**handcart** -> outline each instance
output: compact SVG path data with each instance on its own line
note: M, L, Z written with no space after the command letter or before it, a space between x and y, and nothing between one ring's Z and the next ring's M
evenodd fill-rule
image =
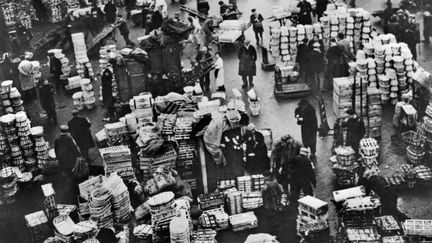
M251 27L252 24L249 22L247 23L243 20L224 20L218 25L219 29L216 34L217 39L218 43L218 49L221 50L224 45L231 44L238 42L240 44L244 41L245 37L244 38L244 33L247 29Z
M114 23L114 24L104 27L104 28L96 37L92 39L91 43L89 44L88 51L89 55L98 53L98 50L94 50L104 45L105 45L107 40L110 39L116 42L115 35L116 37L116 30L120 25L119 21Z
M275 73L274 78L275 76L274 94L276 98L291 98L304 97L310 94L312 90L308 84L303 80L299 79L299 74L297 71L293 71L293 66L280 66L276 65L274 73Z

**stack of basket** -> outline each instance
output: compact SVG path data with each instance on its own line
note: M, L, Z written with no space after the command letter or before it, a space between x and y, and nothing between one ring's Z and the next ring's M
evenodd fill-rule
M1 201L2 201L7 204L10 204L15 202L15 195L18 191L17 177L14 171L11 167L4 167L4 168L0 170L0 191Z
M85 105L87 109L92 109L94 108L95 100L93 88L92 84L90 79L81 79L80 85L81 83L82 94L83 102Z
M14 111L10 100L9 99L9 94L12 88L13 82L12 80L8 80L1 82L1 90L0 94L2 109L0 109L0 114L2 114L13 113Z
M379 85L381 93L381 98L382 104L384 104L388 103L390 95L390 80L388 76L382 74L378 76Z
M90 219L95 220L98 224L98 228L109 228L113 227L113 217L111 209L112 206L111 201L111 194L109 190L103 187L99 187L92 191L90 195L90 201L89 205L90 213Z
M122 179L131 179L135 178L135 174L132 166L131 157L131 153L129 147L125 146L112 146L110 147L98 149L102 157L106 175L114 172L118 174Z
M330 38L330 21L328 17L326 16L324 16L320 18L320 19L322 26L322 38L327 42Z
M25 218L26 224L30 232L31 236L32 242L42 242L46 239L51 235L51 231L50 226L48 219L44 213L43 211L38 211L27 215L25 215Z
M362 162L364 167L370 168L372 166L378 166L378 161L377 159L379 155L379 147L378 143L375 139L371 138L365 138L361 140L360 141L359 152L362 158Z
M187 218L185 216L181 215L180 216L174 217L171 221L169 225L170 233L170 238L171 242L183 243L187 243L191 242L190 239L190 235L191 233Z
M37 163L34 144L31 138L30 137L30 121L27 117L25 112L17 112L16 115L16 124L18 131L18 135L20 139L20 146L23 152L25 167L27 171L32 171L36 169L37 167Z
M87 52L84 34L81 32L79 33L75 33L71 35L72 40L74 48L75 58L78 64L79 63L84 63L89 62L89 60L87 56Z
M38 167L41 168L47 163L48 157L48 146L43 136L43 127L41 126L35 126L37 127L33 127L30 129L30 133L35 143L36 158L37 158Z
M190 213L191 206L190 205L189 201L185 198L179 198L175 200L176 208L177 211L179 215L181 215L187 219L189 225L189 229L192 234L193 230L193 226L192 219Z
M113 214L115 222L123 223L128 221L130 218L130 210L131 206L129 194L128 189L124 183L121 177L115 174L111 174L103 183L102 186L109 190L111 194L111 201Z
M258 227L258 220L254 213L255 212L245 212L247 213L243 213L229 216L229 221L232 227L232 230L236 232L254 228Z
M270 28L270 49L271 55L275 58L279 57L280 53L280 37L281 33L280 26L272 26L274 27Z
M51 183L49 183L47 184L41 185L42 190L45 198L44 197L44 202L45 210L44 208L45 213L50 220L51 220L55 217L58 216L58 212L57 205L55 198L55 192L53 188Z
M23 100L21 99L21 95L17 89L18 88L12 87L10 90L9 95L9 99L10 101L14 112L23 111L24 109L23 104Z
M355 154L354 150L350 147L345 147L341 146L336 148L335 149L336 157L334 162L335 162L333 166L333 170L337 178L336 179L339 185L345 187L351 186L355 186L358 182L358 172L359 166L355 159Z
M371 87L370 86L367 90L368 118L368 126L369 136L373 138L376 138L381 137L382 115L381 93L379 89Z
M177 212L175 208L174 193L170 192L164 192L156 195L152 197L147 201L150 207L151 218L153 233L152 238L153 242L164 242L169 241L170 236L169 229L169 224L172 218L176 216Z
M280 36L280 53L282 62L287 62L291 60L292 60L290 55L289 44L289 34L288 27L284 26L281 26L280 31L281 31Z
M339 32L339 23L338 19L336 15L331 15L333 16L329 16L330 30L330 38L336 38Z

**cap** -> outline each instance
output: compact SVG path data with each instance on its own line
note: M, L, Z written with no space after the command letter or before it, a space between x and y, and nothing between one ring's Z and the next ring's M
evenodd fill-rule
M428 17L432 15L431 14L429 11L425 11L424 14L424 16Z
M60 131L63 132L68 132L69 128L68 126L63 124L64 125L60 125Z
M247 131L250 131L255 130L255 125L253 123L249 123L246 128Z
M79 111L78 110L74 110L70 113L74 115L79 113Z
M346 113L349 115L353 115L357 113L351 108L349 108Z

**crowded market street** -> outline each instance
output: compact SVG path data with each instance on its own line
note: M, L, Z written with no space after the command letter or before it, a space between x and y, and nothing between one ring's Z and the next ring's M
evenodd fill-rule
M238 99L237 89L241 94L240 100L247 106L245 113L249 115L249 121L245 124L241 124L241 132L235 131L233 137L228 138L227 132L220 139L232 140L232 144L236 144L234 137L241 135L244 129L248 131L263 130L267 129L271 131L272 147L267 147L269 153L281 139L285 135L289 134L294 140L305 143L299 120L296 116L299 105L306 98L314 108L319 126L322 122L319 106L320 102L317 95L322 95L325 108L327 121L331 129L326 136L320 137L317 133L316 152L312 154L313 170L316 180L312 196L324 202L328 203L328 225L330 238L320 241L316 239L309 239L303 236L304 242L357 242L353 241L338 240L338 236L341 230L341 215L339 205L335 202L334 191L352 186L344 187L339 184L334 171L334 158L337 153L335 150L335 140L333 127L337 120L340 114L335 114L334 107L335 98L332 90L321 90L321 93L314 90L309 94L286 98L277 97L275 89L275 71L264 71L261 67L263 60L262 49L257 46L254 33L253 28L248 28L244 33L245 40L249 40L251 46L255 47L257 52L256 73L252 86L245 90L242 86L243 85L242 78L239 74L239 60L238 53L243 44L236 43L222 44L216 42L208 45L209 52L214 55L218 52L223 61L223 68L222 72L226 97L223 104L228 106L227 115L231 108L228 101ZM66 90L62 88L56 90L54 94L56 119L56 122L51 122L48 110L42 107L40 93L29 97L25 97L23 106L27 117L31 122L31 127L43 126L43 136L47 142L50 149L54 149L56 143L56 139L64 133L71 129L71 125L66 129L62 129L61 125L66 124L72 119L73 113L77 113L79 117L86 117L91 124L90 131L96 145L89 149L88 163L90 176L102 174L110 178L106 172L107 166L103 152L101 152L102 147L111 148L107 146L102 146L96 135L102 130L107 130L107 124L117 124L112 117L107 118L107 108L103 101L98 98L103 96L102 80L105 74L101 68L100 51L98 51L96 57L89 56L90 60L87 62L92 66L95 76L91 84L93 87L91 92L94 93L95 99L94 106L89 109L85 109L74 112L77 108L76 102L73 97L75 91ZM32 231L25 216L35 212L47 208L46 202L47 198L46 191L40 187L48 183L52 183L52 187L55 192L55 201L58 205L62 204L78 206L74 210L79 211L79 205L76 197L83 196L76 185L67 183L67 174L58 172L45 175L38 180L32 179L30 183L19 183L19 187L18 191L14 196L14 201L10 203L4 201L0 207L0 215L2 219L0 222L0 242L15 242L19 243L38 242L43 242L34 240L36 232L28 233ZM199 157L196 167L193 171L191 179L195 180L196 185L192 192L193 196L187 204L191 208L189 204L193 205L200 204L198 198L204 198L197 195L207 194L215 191L218 186L220 191L220 180L235 180L243 175L262 174L265 176L267 171L270 167L265 169L259 169L258 173L244 172L243 156L247 157L246 153L246 146L239 148L234 145L234 149L230 148L219 148L220 152L224 151L226 159L223 165L216 163L217 159L206 144L204 135L196 135L195 157ZM271 217L266 210L247 210L244 208L239 212L255 212L258 222L256 227L241 226L247 230L234 230L234 220L229 222L233 230L226 228L216 231L215 227L206 227L201 221L201 215L198 222L193 215L193 210L187 213L189 220L192 216L195 229L212 229L217 232L216 241L221 242L272 242L270 241L246 241L249 235L253 234L266 233L277 237L278 242L300 242L300 234L297 229L298 225L298 211L297 207L300 202L290 203L282 211L276 212L277 216ZM402 176L404 173L402 164L407 164L406 151L406 146L398 134L405 131L394 125L395 104L383 102L382 111L380 115L381 123L381 130L380 135L376 137L379 145L378 159L379 176L385 178ZM396 188L397 200L397 210L408 219L428 220L432 218L432 207L430 203L432 199L431 182L425 183L418 183L413 187L403 185ZM272 7L277 6L283 6L288 9L291 5L297 6L298 0L237 0L237 10L242 12L239 19L249 23L250 11L254 9L265 18L262 24L264 30L260 46L268 47L270 57L271 54L271 33L269 26L278 21L270 21L269 18L273 13ZM138 206L143 204L144 200L139 195L135 198L134 192L139 191L136 187L131 189L130 184L125 183L129 190L130 198L130 209L128 208L132 215L130 221L121 223L115 222L113 228L117 234L122 231L120 225L127 227L127 235L128 241L117 241L120 242L152 242L141 239L134 234L134 227L141 225L153 225L147 221L151 217L148 211L146 224L136 218ZM420 42L416 47L418 65L426 71L432 71L432 49L430 45ZM192 69L190 62L191 59L195 60L199 47L194 43L185 43L181 51L181 66L185 69ZM387 1L383 0L356 0L356 7L361 8L370 13L385 10ZM129 35L129 40L137 44L134 47L140 47L138 39L145 35L142 27L134 24L131 17L126 23L130 32ZM181 11L181 4L177 2L173 3L167 0L167 15L171 17L175 14L180 13L180 18L186 22L188 17L187 11ZM114 50L119 51L126 47L133 49L130 45L128 47L125 40L121 34L117 33L114 38L115 42L109 38L103 45L115 45ZM46 52L38 58L34 57L33 60L38 60L41 64L41 71L43 80L47 79L50 75L50 66L45 64L50 62L47 58L48 54ZM252 87L258 97L259 107L259 114L250 115L253 111L249 106L250 102L249 91ZM68 48L63 49L63 53L70 61L71 66L75 66L75 58L77 58L77 53L71 43L75 41L73 36L71 42ZM424 40L423 33L424 27L424 9L419 8L415 14L415 19L418 23L420 35L420 40ZM42 38L44 33L49 31L52 25L50 24L45 26L41 25L32 27L35 31L33 38L32 43L36 43L38 38ZM204 91L204 96L211 97L214 90L219 89L212 70L210 73L210 80L209 91ZM210 7L208 16L220 16L218 0L208 0ZM371 16L370 21L379 33L383 33L383 28L378 22L379 18ZM129 145L132 155L132 161L141 159L137 152L137 147L133 148L130 144L122 144ZM47 236L54 236L54 232L59 235L57 226L50 220L50 234ZM187 0L184 6L195 10L197 5L196 1ZM125 19L128 14L124 7L117 7L117 14L122 14ZM77 225L79 221L83 221L80 214L77 221L73 211L70 216L74 221L73 225ZM229 192L225 192L225 208L233 209L229 207ZM192 238L193 233L189 231L191 240L179 241L174 241L171 233L171 242L195 242ZM133 138L134 142L143 139L142 133L138 132ZM427 151L424 165L430 166L430 155ZM133 174L134 180L142 180L143 176L143 172L138 172L136 178ZM149 104L157 103L156 94L152 94ZM427 114L427 110L423 112L417 111L419 116L417 122L423 121L420 116ZM139 92L151 92L155 88L149 86ZM430 89L432 80L429 76L429 83L420 89ZM405 234L410 241L405 242L421 242L413 240L412 235ZM423 240L430 240L432 235L432 231L427 237L420 238ZM354 147L353 156L361 157ZM393 6L398 6L400 1L392 0ZM400 102L406 98L401 93L398 98ZM231 152L241 159L232 159ZM131 97L131 103L127 98L126 104L130 105L134 98ZM169 239L164 241L156 241L153 236L153 242L169 242ZM74 241L46 241L49 242L76 242ZM50 49L62 48L62 46L52 46ZM231 146L231 141L226 143L224 146ZM153 197L147 201L150 201L154 198L157 193L153 193ZM212 110L210 120L215 116ZM84 44L89 45L89 41L84 40ZM90 190L88 198L94 194ZM103 242L98 237L99 241L87 241L90 242ZM18 124L18 111L15 119ZM366 242L385 242L383 241L363 241ZM69 236L74 237L76 233L71 233ZM195 241L198 242L216 242L214 241ZM140 182L143 188L146 182ZM354 54L355 59L359 60L360 58ZM0 168L8 167L5 163ZM276 174L273 169L269 174ZM266 158L273 161L273 156L269 159L266 154ZM148 210L153 213L151 205ZM115 120L125 115L124 114L115 118ZM98 230L105 228L99 225ZM194 126L201 123L195 121ZM265 198L263 208L267 209L265 203ZM359 75L354 72L349 75ZM381 202L381 208L386 204ZM181 154L177 148L177 155ZM236 187L240 187L238 180ZM173 191L178 198L177 191ZM201 205L201 212L205 211ZM150 85L159 85L152 82ZM81 157L85 157L82 153L81 147ZM20 89L21 95L25 94ZM354 110L358 111L355 104ZM57 160L62 156L57 155ZM75 239L78 242L86 242L83 240L79 241ZM81 132L78 136L84 136ZM153 228L153 234L157 231ZM315 23L317 18L313 18ZM150 57L150 61L155 60ZM108 65L112 65L108 60ZM186 88L183 93L187 93ZM135 173L138 168L134 168ZM303 194L307 194L303 189ZM375 192L375 196L380 193ZM349 147L342 146L344 149ZM32 176L36 177L35 172ZM199 87L199 81L196 80ZM73 141L78 139L74 137ZM357 142L357 151L359 146ZM352 185L353 188L358 185ZM239 188L238 191L244 191ZM287 194L285 190L283 195ZM50 219L49 214L45 212ZM183 217L174 217L179 218L183 219ZM14 87L16 83L14 79ZM175 90L167 90L170 92ZM153 221L153 214L151 216Z

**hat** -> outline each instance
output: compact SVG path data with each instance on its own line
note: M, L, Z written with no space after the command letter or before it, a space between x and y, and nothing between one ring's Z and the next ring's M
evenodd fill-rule
M319 42L314 42L313 47L318 47L319 49L320 45Z
M405 12L401 9L397 10L397 13L403 13Z
M351 108L349 108L346 113L349 115L353 115L357 113Z
M74 110L70 113L73 115L75 115L79 113L79 111L78 110Z
M251 131L255 130L255 125L253 123L249 123L246 128L247 131Z
M60 125L60 132L68 132L69 128L67 125Z

